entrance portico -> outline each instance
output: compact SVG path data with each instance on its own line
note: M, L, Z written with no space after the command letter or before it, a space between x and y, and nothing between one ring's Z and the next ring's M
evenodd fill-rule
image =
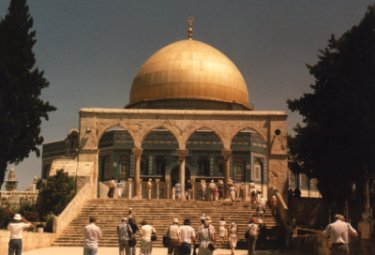
M81 147L79 157L93 162L92 173L82 173L78 170L77 176L85 176L98 177L90 179L93 183L119 177L124 181L130 178L134 180L134 196L140 198L142 182L151 178L160 180L165 194L160 194L161 199L169 197L171 181L171 177L166 175L166 165L174 162L179 164L179 179L184 193L186 181L185 176L186 163L196 168L196 173L192 173L191 177L197 178L217 179L223 179L226 186L230 177L236 182L249 182L250 180L263 185L262 189L277 188L282 194L286 193L283 183L287 180L287 163L285 113L281 112L209 111L178 110L114 109L82 109L80 113L80 135ZM122 128L129 135L124 135L123 145L116 147L119 151L123 150L124 155L128 155L128 162L123 162L115 167L126 165L126 171L122 176L113 171L113 176L99 174L113 169L113 163L103 164L101 152L111 149L100 146L102 137L115 126ZM105 165L109 169L102 169ZM125 139L131 139L130 143Z

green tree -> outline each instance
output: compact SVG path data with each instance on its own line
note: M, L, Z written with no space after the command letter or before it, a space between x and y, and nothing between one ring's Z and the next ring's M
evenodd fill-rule
M351 195L353 184L357 186L357 192L364 194L362 203L366 211L369 207L368 181L374 173L375 163L375 30L375 5L371 5L358 25L353 27L337 39L332 35L325 49L320 51L318 62L312 66L308 66L311 75L315 76L315 83L311 85L312 93L307 93L298 99L288 100L288 105L291 110L299 112L303 117L303 124L295 127L295 135L289 139L292 168L302 171L312 177L318 177L318 186L323 196L330 201L344 201Z
M40 191L37 199L36 206L38 212L40 217L44 218L51 212L56 215L59 215L65 208L74 196L75 194L75 185L74 178L69 176L62 170L58 170L56 175L48 177L46 185Z
M29 9L25 0L11 0L7 14L0 22L0 125L1 129L0 136L0 189L3 183L6 170L8 163L18 163L28 156L30 152L35 151L38 157L40 152L37 146L42 144L44 138L40 135L41 118L48 120L48 112L56 110L56 108L40 98L42 89L48 87L49 83L44 77L44 73L35 66L36 60L32 49L36 41L35 38L36 33L32 29L33 21L29 13Z

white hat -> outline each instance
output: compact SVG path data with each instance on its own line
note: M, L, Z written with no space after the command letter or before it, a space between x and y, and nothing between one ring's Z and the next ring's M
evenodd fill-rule
M178 218L173 218L173 223L177 223L178 225L179 221Z
M21 215L17 213L17 215L16 213L13 219L16 220L22 220L22 216Z

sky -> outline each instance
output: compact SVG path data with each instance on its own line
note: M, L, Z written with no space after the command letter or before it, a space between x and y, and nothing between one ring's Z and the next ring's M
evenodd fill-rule
M255 110L280 110L288 113L288 132L292 133L293 127L302 120L299 115L289 111L286 103L287 99L295 99L311 91L309 87L314 81L305 65L317 63L319 50L326 47L331 34L341 35L361 20L369 4L374 4L375 0L199 0L145 0L141 1L129 0L29 0L28 3L36 32L36 43L34 50L38 67L45 71L45 76L50 83L49 88L43 90L42 98L57 107L57 111L49 114L50 120L42 122L42 135L47 143L64 139L70 129L79 127L79 108L93 107L112 108L121 108L128 104L131 85L137 71L150 56L162 47L179 40L187 39L187 20L190 16L194 17L193 38L207 43L221 51L235 63L244 77L248 86L250 102L255 105ZM31 153L29 157L15 167L20 191L29 186L34 176L41 176L41 159ZM10 0L0 0L0 19L5 16Z

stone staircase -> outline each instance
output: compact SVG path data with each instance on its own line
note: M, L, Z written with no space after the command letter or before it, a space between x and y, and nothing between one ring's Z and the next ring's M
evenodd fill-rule
M166 232L174 217L179 218L181 225L184 218L190 218L193 228L197 230L200 225L199 219L202 213L211 216L213 225L218 232L218 223L221 217L224 217L227 223L236 222L238 229L238 238L242 240L250 217L255 214L255 210L250 208L248 203L236 202L232 204L225 201L217 201L213 202L203 201L188 201L180 202L173 200L167 200L163 199L157 200L139 200L117 199L95 199L87 202L80 213L54 242L54 246L82 246L83 240L83 228L88 222L89 215L97 217L97 225L101 228L103 236L100 242L100 246L109 247L113 247L118 245L116 230L116 226L120 223L122 218L127 216L128 208L133 208L133 212L138 225L142 220L146 220L150 224L156 229L158 240L153 243L154 247L162 246L161 240L164 233ZM276 225L276 221L268 209L263 220L269 233Z

